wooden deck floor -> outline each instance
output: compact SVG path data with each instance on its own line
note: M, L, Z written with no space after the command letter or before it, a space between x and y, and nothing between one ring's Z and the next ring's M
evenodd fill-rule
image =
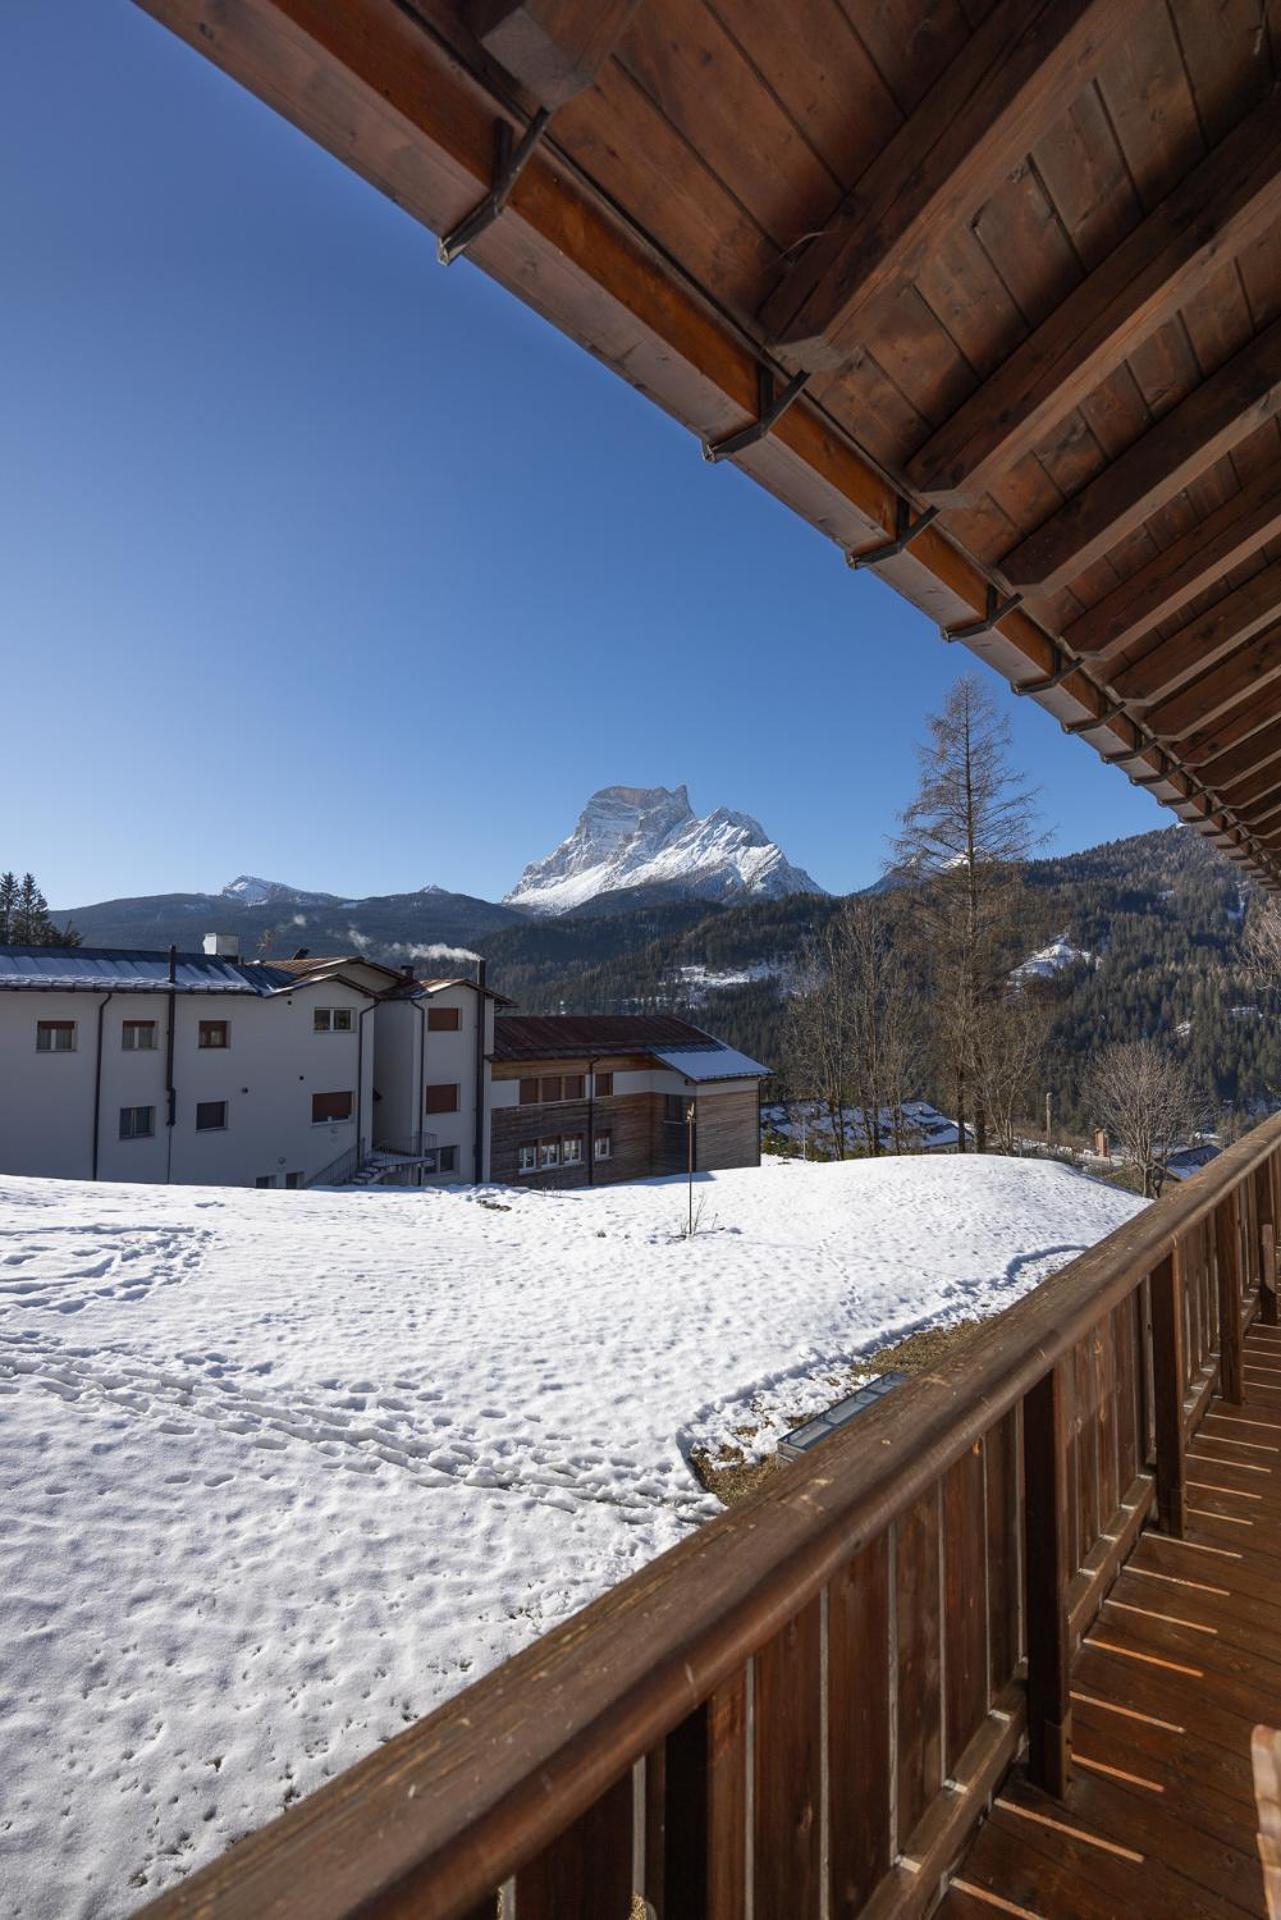
M1267 1914L1258 1854L1250 1755L1251 1730L1258 1721L1281 1727L1281 1329L1253 1328L1247 1339L1244 1405L1213 1401L1188 1453L1188 1536L1182 1542L1145 1530L1073 1666L1074 1776L1065 1804L1033 1789L1019 1771L1010 1775L957 1871L938 1911L943 1920L992 1920L996 1913L1053 1920L1113 1920L1113 1916L1224 1917Z

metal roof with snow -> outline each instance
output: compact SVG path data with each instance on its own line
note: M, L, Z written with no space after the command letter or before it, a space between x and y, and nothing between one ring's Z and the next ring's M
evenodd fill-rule
M668 1015L499 1015L495 1022L494 1061L516 1061L632 1053L648 1054L696 1081L766 1075L770 1070L689 1023Z
M668 1067L682 1073L688 1080L699 1084L716 1081L768 1075L772 1070L734 1048L718 1044L696 1048L652 1048L654 1057Z
M0 946L0 990L163 992L170 988L170 957L167 951L56 947ZM250 994L262 997L298 986L296 974L272 965L255 964L202 953L178 953L174 961L174 989L184 993Z

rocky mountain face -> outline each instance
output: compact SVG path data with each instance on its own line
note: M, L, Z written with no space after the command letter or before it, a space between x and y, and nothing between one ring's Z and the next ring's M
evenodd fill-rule
M285 884L249 875L241 875L221 888L219 898L233 900L246 907L273 905L321 906L338 903L339 896L326 893L304 891Z
M675 789L610 787L593 794L569 837L549 855L528 865L505 903L537 914L563 914L608 893L650 887L722 903L754 896L774 899L795 893L820 894L824 891L805 871L793 865L754 817L725 808L697 817L683 785Z

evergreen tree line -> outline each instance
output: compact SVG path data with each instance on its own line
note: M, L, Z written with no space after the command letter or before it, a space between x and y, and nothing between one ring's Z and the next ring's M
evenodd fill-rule
M30 872L24 874L20 880L12 870L0 874L0 945L31 946L72 946L80 944L79 935L71 924L61 929L54 923L49 913L47 901Z

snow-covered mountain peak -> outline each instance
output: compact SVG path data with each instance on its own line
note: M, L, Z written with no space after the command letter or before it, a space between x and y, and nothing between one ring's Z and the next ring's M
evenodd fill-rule
M685 785L673 789L613 786L592 795L571 834L549 855L528 865L506 902L540 913L560 914L603 893L652 885L672 887L704 898L727 899L753 894L775 897L795 891L822 892L809 875L791 864L754 817L721 806L702 819L693 812Z
M242 873L221 888L220 897L236 900L242 905L253 906L279 903L324 905L334 899L332 895L301 890L285 884Z

